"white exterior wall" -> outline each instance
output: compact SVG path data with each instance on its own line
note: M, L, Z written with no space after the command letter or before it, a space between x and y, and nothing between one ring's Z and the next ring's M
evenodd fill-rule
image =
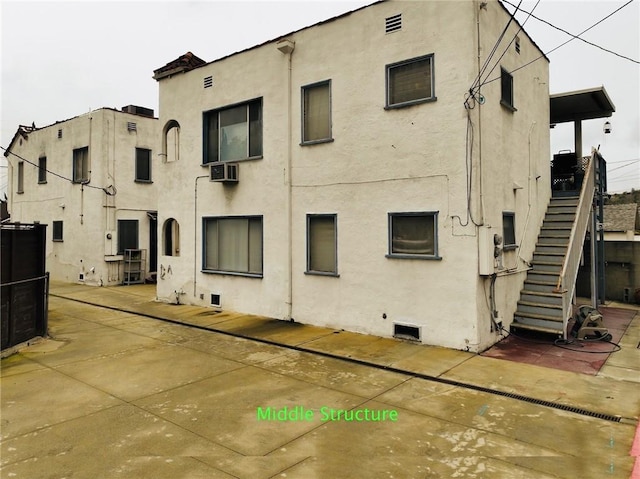
M498 339L496 333L489 337L489 319L482 279L478 273L478 244L476 227L467 223L466 162L467 113L463 100L477 73L476 2L390 2L373 5L335 20L286 36L296 44L291 59L290 84L288 56L276 50L276 41L160 81L160 124L173 120L180 122L180 160L164 164L158 214L160 229L167 217L179 220L181 255L160 257L159 297L173 301L177 290L183 303L209 304L209 292L221 294L222 308L391 337L395 323L420 327L422 342L475 351ZM519 240L522 236L528 204L513 198L512 182L504 184L504 157L514 158L509 171L521 181L522 163L527 164L529 125L536 120L538 127L531 136L540 191L549 185L548 146L548 92L545 88L517 90L518 113L504 121L498 83L486 87L486 96L497 106L483 106L483 124L503 123L500 135L489 134L486 126L481 130L475 109L474 181L479 175L479 136L482 132L483 188L493 194L485 196L485 218L501 230L502 212L515 210ZM263 159L240 162L240 184L227 187L196 176L209 174L202 166L203 112L259 97L263 98ZM264 273L262 279L202 272L202 216L263 215ZM388 213L438 212L438 260L388 259ZM385 65L433 53L436 101L385 111ZM337 214L338 277L306 274L307 213ZM333 142L301 146L301 87L330 79ZM483 47L497 37L508 20L507 12L492 1L483 23ZM528 227L538 229L550 192L534 195ZM520 289L501 279L498 286L506 297L498 306L514 310ZM385 18L402 13L402 31L385 35ZM472 208L475 220L481 217L478 181L473 186ZM544 83L548 80L547 61L543 60L530 71ZM524 241L522 251L531 256L537 232ZM203 78L212 75L214 87L203 89ZM289 264L291 260L292 304L289 310ZM522 33L523 48L534 49ZM291 235L289 239L289 193L291 200ZM517 132L507 130L516 117Z
M37 221L47 224L47 268L54 280L76 282L83 275L85 284L104 285L121 283L123 270L122 258L117 256L117 219L139 219L139 248L149 249L149 221L146 212L156 210L156 187L152 184L135 183L135 147L152 149L152 156L157 152L156 143L159 137L158 120L106 109L101 109L30 132L27 139L16 139L11 148L12 152L38 165L39 157L46 156L48 170L69 179L73 178L73 149L89 146L90 182L86 185L75 184L47 172L47 184L38 184L38 168L24 161L24 194L17 193L17 157L8 154L11 171L9 208L12 222L32 223ZM63 242L53 242L53 221L63 221ZM114 185L117 192L114 196L107 196L101 188ZM127 132L127 122L136 122L138 131ZM58 138L58 130L62 130L62 138ZM149 271L149 257L145 269ZM113 238L106 238L109 232Z

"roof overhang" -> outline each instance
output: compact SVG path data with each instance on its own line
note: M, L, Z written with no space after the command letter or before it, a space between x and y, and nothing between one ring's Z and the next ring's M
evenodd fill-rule
M550 95L550 124L554 124L609 117L615 112L615 108L604 87L604 86L595 88Z

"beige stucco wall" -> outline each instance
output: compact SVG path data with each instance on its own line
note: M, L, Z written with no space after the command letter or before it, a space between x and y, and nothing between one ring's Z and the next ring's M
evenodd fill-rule
M391 337L394 323L420 327L422 342L479 351L500 337L491 333L484 280L478 274L478 228L468 220L466 146L468 119L463 100L477 73L476 2L388 2L377 4L344 17L286 36L296 44L290 60L272 42L176 76L160 80L160 124L173 120L180 122L180 160L163 164L158 208L160 229L168 217L180 222L180 256L160 256L159 262L165 273L158 282L158 297L173 301L178 290L181 302L208 304L210 292L220 294L223 308ZM520 255L530 259L537 233L524 231L538 228L548 201L548 65L545 58L514 77L517 112L506 112L500 105L499 81L482 88L487 103L469 112L474 127L472 209L474 221L502 230L502 211L515 211L517 239L523 241ZM209 173L202 165L202 112L259 97L263 97L263 159L240 162L240 183L233 187L195 178ZM263 215L264 273L262 279L202 272L202 216ZM438 212L439 260L387 259L389 212ZM385 65L433 53L436 101L385 111ZM306 215L316 213L337 214L339 277L306 275ZM333 142L300 146L301 86L331 80ZM524 262L516 258L518 251L504 260L520 273L497 279L498 307L505 319L514 309L524 274ZM509 17L496 2L491 2L480 14L482 56L487 54ZM522 50L519 59L507 54L502 62L507 69L540 54L521 33ZM402 13L402 31L385 35L385 18ZM203 78L212 75L214 87L203 88ZM514 180L524 187L513 192Z
M8 155L11 172L10 207L11 221L29 223L37 221L47 224L47 268L53 280L78 281L82 274L86 284L98 285L119 284L122 280L122 261L104 261L117 259L117 227L117 219L139 219L139 248L149 249L149 221L146 212L156 210L156 185L135 183L135 147L151 149L154 156L157 152L156 143L160 136L157 120L107 109L100 109L29 133L27 139L18 139L13 143L11 151L37 165L39 157L46 156L48 170L69 179L73 176L73 149L89 146L90 182L84 187L47 172L47 184L38 184L38 167L24 162L24 193L17 194L17 157ZM52 242L52 221L63 221L63 242ZM101 188L114 185L117 194L108 197ZM127 122L136 122L138 131L127 132ZM62 138L58 138L58 130L62 130ZM112 239L107 239L107 233L111 233ZM149 260L145 268L149 272Z

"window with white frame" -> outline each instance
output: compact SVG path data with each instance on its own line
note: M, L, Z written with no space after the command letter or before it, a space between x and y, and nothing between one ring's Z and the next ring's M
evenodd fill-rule
M392 108L406 106L435 100L434 83L434 54L429 54L424 56L388 65L386 67L387 96L386 103L387 108Z
M503 212L503 247L505 250L514 249L517 247L516 241L515 228L515 213L511 212Z
M332 139L331 122L331 81L325 81L323 82L306 86L302 88L302 110L303 120L302 143L305 144L330 141Z
M20 194L24 193L24 162L20 161L22 162L18 162L17 167L17 186L16 193Z
M41 184L47 183L47 158L45 157L40 157L38 163L38 183Z
M262 99L258 99L249 102L207 112L203 116L204 141L203 156L203 164L215 162L235 161L262 157L263 152L262 121Z
M508 71L501 67L501 99L500 103L504 106L512 111L516 111L514 104L513 79L512 75Z
M52 223L52 236L53 234L52 240L55 242L62 242L63 240L63 221L55 221L55 219Z
M389 213L388 217L389 225L389 248L388 257L429 259L441 259L438 255L437 228L437 212L410 212L408 213Z
M307 217L307 273L314 274L337 275L337 216L334 214L309 214Z
M203 271L227 273L261 277L263 272L263 234L263 220L261 216L251 216L247 217L203 217Z
M140 148L136 148L135 151L136 156L135 159L135 182L151 182L151 175L152 157L150 149Z
M89 181L89 147L81 147L83 148L73 149L73 183L84 183Z

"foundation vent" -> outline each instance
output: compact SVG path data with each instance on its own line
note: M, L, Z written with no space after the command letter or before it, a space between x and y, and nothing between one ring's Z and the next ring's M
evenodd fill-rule
M420 329L419 327L407 325L402 324L394 323L394 337L401 339L413 340L414 341L420 341L421 338Z
M402 26L402 18L401 13L393 16L386 18L385 23L385 32L390 33L395 32L401 30Z
M210 298L210 304L213 306L221 307L221 295L217 293L211 293Z

